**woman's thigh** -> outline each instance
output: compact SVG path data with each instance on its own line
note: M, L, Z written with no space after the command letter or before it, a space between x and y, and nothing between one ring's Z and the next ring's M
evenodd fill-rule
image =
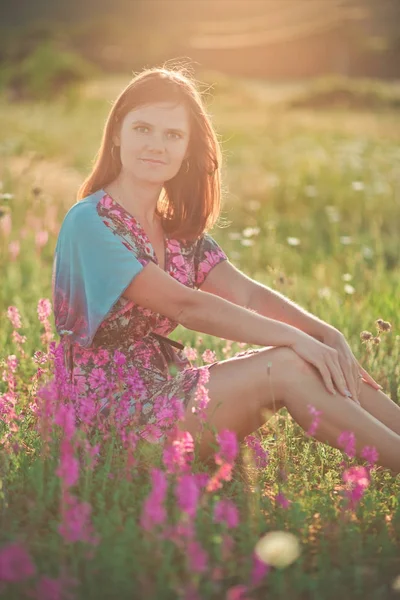
M235 431L239 440L241 440L264 424L273 414L284 406L285 384L291 365L298 362L295 354L291 349L284 347L266 347L248 355L236 356L213 365L209 372L210 376L206 387L208 391L209 401L206 410L206 422L218 431L225 429ZM194 437L202 431L202 425L199 417L192 412L196 402L194 397L187 406L184 420L180 426L183 430L189 431ZM214 435L206 428L201 435L200 454L203 459L212 449L209 444L214 442Z

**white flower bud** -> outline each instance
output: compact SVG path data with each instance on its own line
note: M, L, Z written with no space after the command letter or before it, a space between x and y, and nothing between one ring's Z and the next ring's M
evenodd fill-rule
M299 557L301 552L298 538L294 535L288 532L280 531L273 531L268 533L259 540L255 547L255 553L262 562L278 568L284 568L291 564Z

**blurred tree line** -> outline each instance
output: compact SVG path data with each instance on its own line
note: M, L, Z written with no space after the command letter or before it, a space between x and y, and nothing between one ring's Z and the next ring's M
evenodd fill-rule
M69 83L85 78L99 70L107 72L130 72L179 57L193 60L196 66L234 74L270 78L298 78L333 73L353 76L395 78L400 76L400 0L225 0L68 0L17 0L3 0L0 7L0 86L7 87L12 97L19 98L56 93Z

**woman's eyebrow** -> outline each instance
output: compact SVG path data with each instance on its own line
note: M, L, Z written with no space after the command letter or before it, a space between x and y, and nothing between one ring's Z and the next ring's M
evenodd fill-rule
M153 125L147 122L140 120L136 120L132 122L133 125L136 124L144 125L148 127L153 127ZM180 133L183 135L187 134L186 133L185 131L179 128L168 128L167 131L171 131Z

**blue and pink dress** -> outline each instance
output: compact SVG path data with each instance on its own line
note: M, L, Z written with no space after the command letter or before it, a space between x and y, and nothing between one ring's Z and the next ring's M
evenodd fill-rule
M136 218L103 190L99 190L73 205L65 216L59 234L54 256L53 281L53 303L56 329L61 338L67 370L78 395L83 398L96 398L99 410L107 410L111 389L116 400L135 382L135 393L132 397L131 410L133 415L139 400L140 423L155 423L153 407L157 397L178 398L186 407L196 390L201 370L210 367L193 367L183 351L183 346L175 347L171 340L164 340L179 324L165 316L138 305L121 295L135 277L151 261L158 264L154 250L144 230ZM200 288L212 268L222 261L227 260L227 256L211 236L206 233L194 242L185 242L165 236L165 271L182 284L192 288ZM116 363L120 367L117 377Z

